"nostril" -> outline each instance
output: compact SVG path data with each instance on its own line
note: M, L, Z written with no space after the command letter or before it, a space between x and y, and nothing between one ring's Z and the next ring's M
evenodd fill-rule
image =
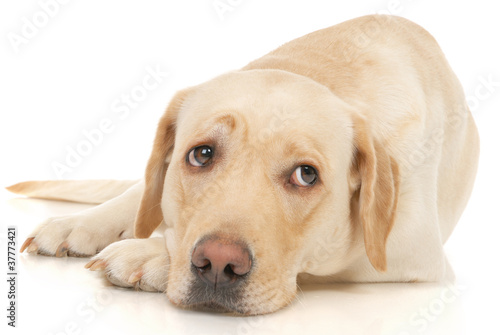
M234 265L230 264L229 264L224 268L224 272L228 277L232 278L238 275L234 272Z
M194 266L195 267L202 272L209 271L210 271L212 265L209 259L204 258L206 259L197 260L193 260L192 263Z
M203 272L208 271L212 270L211 269L211 264L209 261L207 264L203 266L198 268L199 270Z

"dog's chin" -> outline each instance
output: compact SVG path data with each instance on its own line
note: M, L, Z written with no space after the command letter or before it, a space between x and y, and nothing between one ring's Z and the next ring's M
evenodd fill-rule
M202 312L222 314L243 315L250 315L251 313L240 308L236 305L230 303L226 304L218 300L204 300L206 301L201 301L185 303L180 305L180 307L190 310L198 311Z
M212 313L229 314L243 314L231 309L215 301L209 301L207 302L199 303L188 306L189 309L199 311Z

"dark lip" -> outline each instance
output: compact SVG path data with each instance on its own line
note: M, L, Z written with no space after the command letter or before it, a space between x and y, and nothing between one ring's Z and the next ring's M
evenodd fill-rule
M206 297L206 299L195 299L189 298L182 303L185 307L189 309L207 312L220 313L228 313L247 314L237 306L237 302L234 302L227 299L216 297ZM234 299L238 301L240 299Z
M194 311L207 313L222 314L236 316L251 315L248 312L241 309L236 306L231 306L225 305L215 300L206 300L208 301L196 302L192 302L184 301L178 306L184 309Z
M186 306L190 309L203 312L218 313L222 314L229 313L236 313L240 314L238 312L227 307L222 305L215 301L206 301L208 302L197 303Z
M195 280L190 287L188 297L182 301L182 305L189 309L219 313L229 313L246 314L239 305L242 301L242 297L243 285L239 285L236 287L230 289L226 288L215 291L208 289L205 284L199 280Z

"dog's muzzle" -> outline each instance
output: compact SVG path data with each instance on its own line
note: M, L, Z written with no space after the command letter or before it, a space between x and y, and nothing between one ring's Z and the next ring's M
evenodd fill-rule
M214 235L210 235L201 239L194 247L191 258L191 270L195 278L191 285L190 290L189 297L186 302L187 305L195 305L207 307L218 310L225 310L238 311L237 305L241 299L241 293L245 283L251 272L254 263L249 248L240 240L229 237Z

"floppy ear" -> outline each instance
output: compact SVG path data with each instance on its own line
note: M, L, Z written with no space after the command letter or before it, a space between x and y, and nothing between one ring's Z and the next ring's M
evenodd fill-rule
M158 126L152 152L147 165L145 176L145 188L135 220L134 235L137 238L148 238L152 233L163 221L163 216L161 208L161 199L163 191L164 182L169 163L166 158L172 153L174 147L176 127L176 122L179 110L187 94L187 90L183 90L178 92L172 99L164 114L160 120Z
M359 179L359 188L353 195L359 195L358 210L358 215L363 227L365 249L368 257L374 268L380 272L384 272L387 268L386 251L386 242L394 222L399 193L399 172L397 163L387 152L385 148L373 137L363 117L355 116L353 121L354 127L356 153L352 171Z

